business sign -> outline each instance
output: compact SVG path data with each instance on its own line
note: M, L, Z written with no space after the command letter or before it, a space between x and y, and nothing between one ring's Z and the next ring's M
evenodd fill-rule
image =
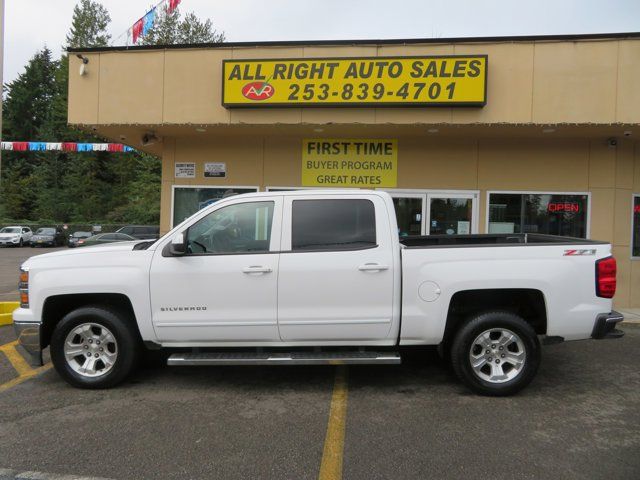
M580 204L573 202L550 202L547 207L548 212L556 213L557 212L561 212L580 213Z
M226 163L205 163L204 168L204 177L209 178L226 178Z
M397 187L397 140L387 139L309 139L303 141L302 164L302 185L317 187Z
M486 104L487 55L453 55L447 56L392 57L227 60L223 60L223 105L228 108L247 107L394 106L482 106Z
M174 163L175 170L174 174L175 178L195 178L196 174L195 163Z

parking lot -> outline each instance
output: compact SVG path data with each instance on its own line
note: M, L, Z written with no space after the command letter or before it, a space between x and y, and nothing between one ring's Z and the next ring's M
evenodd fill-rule
M483 398L469 393L432 349L412 353L401 366L322 367L245 367L187 368L146 365L128 383L109 391L84 391L71 388L51 369L27 370L15 355L13 327L0 327L0 445L0 478L54 478L51 474L112 478L331 479L492 478L535 479L640 479L640 325L622 325L627 335L618 341L583 341L544 347L542 367L533 383L518 396L507 398ZM0 249L0 300L14 300L17 266L33 249ZM39 476L24 471L47 472Z

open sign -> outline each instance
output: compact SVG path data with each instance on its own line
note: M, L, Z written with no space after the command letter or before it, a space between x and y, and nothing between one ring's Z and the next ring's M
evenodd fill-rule
M580 209L580 204L571 202L550 202L547 208L548 212L553 212L551 213L560 212L564 212L579 213Z

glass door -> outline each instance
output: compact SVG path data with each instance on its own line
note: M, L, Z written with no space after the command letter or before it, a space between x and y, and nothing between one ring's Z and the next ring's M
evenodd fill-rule
M426 221L427 225L427 234L443 234L447 235L476 233L477 229L476 224L477 224L475 210L476 194L460 194L452 193L448 194L430 193L426 195L428 208Z
M424 215L426 196L423 194L397 193L399 194L392 193L393 201L398 224L398 233L400 237L424 235Z

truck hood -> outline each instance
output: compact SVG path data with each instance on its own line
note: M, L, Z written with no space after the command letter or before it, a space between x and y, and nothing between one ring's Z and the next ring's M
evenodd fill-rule
M137 243L141 243L140 239L135 241L117 242L110 244L95 246L90 246L53 252L48 253L31 257L24 262L23 266L27 267L37 263L41 260L47 260L54 259L58 261L64 261L65 258L72 256L85 255L101 255L116 252L121 252L122 256L128 253L133 253L133 248Z

